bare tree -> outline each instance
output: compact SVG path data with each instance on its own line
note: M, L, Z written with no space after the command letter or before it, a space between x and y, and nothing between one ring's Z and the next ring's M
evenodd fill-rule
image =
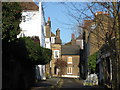
M57 59L56 63L55 61L55 65L59 70L59 76L60 76L64 75L66 70L65 71L67 64L67 62L62 60L63 59Z
M106 50L106 51L110 52L110 56L112 63L112 87L113 89L120 88L120 20L120 14L119 10L120 6L120 3L116 2L96 2L92 3L68 3L70 4L64 3L65 6L68 10L68 15L78 22L78 27L82 29L83 29L83 31L87 32L87 36L86 40L89 41L90 41L90 48L93 49L93 47L96 47L96 50L98 50L105 44L107 45ZM85 20L90 21L90 23L86 24L86 26L80 23L84 23L85 25ZM93 40L89 40L89 38L91 39L95 39ZM83 9L82 7L83 5ZM114 39L114 43L113 41ZM98 12L99 11L101 12ZM105 11L107 12L104 12Z

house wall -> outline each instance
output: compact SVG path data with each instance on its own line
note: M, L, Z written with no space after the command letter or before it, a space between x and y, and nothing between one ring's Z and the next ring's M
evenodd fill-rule
M80 45L80 48L83 49L83 39L77 39L76 41L76 45Z
M52 75L56 74L54 73L55 71L54 67L55 69L55 63L57 59L57 58L54 58L54 50L59 50L59 57L58 58L61 58L61 45L59 44L52 44L52 55L51 68L52 66L51 71Z
M34 36L38 36L40 41L40 46L45 47L45 26L44 28L45 24L44 11L43 11L41 2L39 2L39 10L23 10L22 13L22 20L19 26L21 27L19 28L23 31L17 36L19 38L21 35L21 33L25 33L24 34L27 38L28 36L30 37ZM45 79L45 65L39 65L35 67L39 67L39 70L36 69L36 71L40 72L40 76L36 76L39 77L41 79Z
M104 84L108 86L109 87L111 87L112 79L112 65L110 57L110 53L105 54L105 53L102 55L101 56L97 61L97 66L98 70L97 68L98 72L97 70L99 80L99 84Z
M50 17L49 17L47 22L45 26L45 47L51 49L51 38L50 40L51 36L51 24Z
M45 38L45 47L49 49L51 49L51 43L50 38Z
M72 57L72 64L68 64L68 62L66 68L65 70L66 70L64 75L62 76L65 77L79 77L79 70L80 56L78 55L62 55L62 60L66 61L67 63L68 57ZM72 67L72 74L68 74L67 71L68 66L69 67Z

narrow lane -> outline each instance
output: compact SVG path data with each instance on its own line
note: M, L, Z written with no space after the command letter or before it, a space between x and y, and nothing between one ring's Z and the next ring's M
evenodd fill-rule
M76 82L75 79L71 78L63 78L63 84L61 88L79 88L83 87L83 85L79 83Z
M61 90L63 90L64 88L64 90L68 88L73 90L75 87L75 89L84 90L110 90L112 89L108 89L104 87L96 86L83 86L82 81L77 80L77 82L75 79L71 78L63 78L63 83L61 87Z

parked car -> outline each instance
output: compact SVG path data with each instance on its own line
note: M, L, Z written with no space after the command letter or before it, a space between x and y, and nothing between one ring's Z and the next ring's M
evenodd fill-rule
M85 86L89 86L98 85L98 78L97 74L93 73L95 74L88 74L87 79L86 77L86 81L85 79L83 85Z

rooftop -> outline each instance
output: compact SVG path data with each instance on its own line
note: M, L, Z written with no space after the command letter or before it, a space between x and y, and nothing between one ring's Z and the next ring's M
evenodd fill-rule
M76 45L62 45L62 55L79 55L80 53L80 46Z

